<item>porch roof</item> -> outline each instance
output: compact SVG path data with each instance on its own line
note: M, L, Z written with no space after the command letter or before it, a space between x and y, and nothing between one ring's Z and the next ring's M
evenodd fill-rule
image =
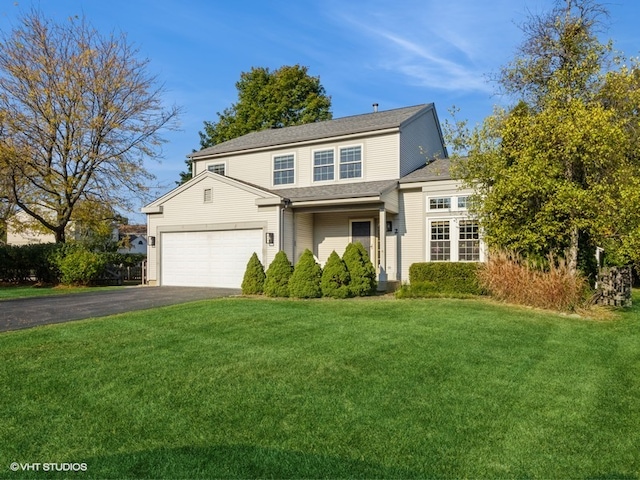
M451 179L450 169L451 165L451 159L447 158L439 158L424 165L403 177L399 181L400 184L419 182L443 180L447 180Z
M273 193L294 202L323 201L329 200L352 199L370 197L378 197L396 188L398 184L398 180L385 180L379 181L350 183L280 189L270 191Z

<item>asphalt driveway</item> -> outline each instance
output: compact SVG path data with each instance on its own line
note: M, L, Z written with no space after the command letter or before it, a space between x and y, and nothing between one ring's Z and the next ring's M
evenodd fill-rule
M36 326L104 316L206 299L216 298L241 294L240 290L215 288L179 287L156 287L136 286L115 290L95 291L83 293L19 299L0 301L0 332L21 329Z

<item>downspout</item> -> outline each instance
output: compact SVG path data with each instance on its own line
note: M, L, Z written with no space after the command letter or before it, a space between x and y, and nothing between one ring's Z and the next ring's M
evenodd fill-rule
M284 224L284 214L286 209L290 206L291 202L288 198L283 198L283 204L280 208L280 218L279 241L279 250L284 250L284 231L285 233Z

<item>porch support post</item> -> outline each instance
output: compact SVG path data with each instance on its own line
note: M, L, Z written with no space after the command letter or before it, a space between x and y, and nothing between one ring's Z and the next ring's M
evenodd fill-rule
M386 243L386 210L384 206L381 206L379 213L379 240L380 244L379 249L379 266L378 291L386 291L387 285L387 266Z

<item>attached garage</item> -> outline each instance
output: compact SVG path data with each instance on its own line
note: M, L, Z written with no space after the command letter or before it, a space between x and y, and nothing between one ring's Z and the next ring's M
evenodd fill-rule
M188 232L166 232L161 234L159 246L161 250L161 285L170 286L196 286L230 288L240 288L248 260L255 251L262 262L263 229L248 229L243 230L194 231Z

